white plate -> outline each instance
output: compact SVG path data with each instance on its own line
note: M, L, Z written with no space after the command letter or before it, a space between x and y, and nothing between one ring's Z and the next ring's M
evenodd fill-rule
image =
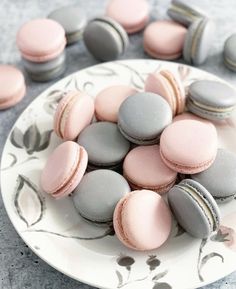
M113 230L109 226L103 227L97 227L87 223L80 218L73 207L70 196L63 200L56 201L41 191L39 184L40 172L43 167L48 156L61 141L52 132L53 114L56 106L64 91L75 89L84 90L94 96L104 87L114 84L130 84L137 88L142 90L147 74L158 68L166 68L174 70L179 73L186 87L193 81L197 79L216 79L216 77L198 69L174 63L149 60L131 60L102 64L77 72L61 80L41 94L37 99L30 104L17 121L8 138L3 153L1 167L1 177L2 195L5 206L12 223L23 240L39 257L58 270L73 278L96 287L105 288L143 289L194 288L210 283L234 271L236 267L236 200L221 206L223 221L220 231L206 240L193 239L174 224L172 236L164 246L151 252L135 252L124 247L113 234ZM236 115L231 119L217 126L219 137L219 146L224 147L236 152Z

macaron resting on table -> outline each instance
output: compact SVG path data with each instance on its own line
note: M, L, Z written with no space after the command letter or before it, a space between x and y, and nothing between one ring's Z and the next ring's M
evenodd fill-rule
M127 48L129 41L127 34L123 28L119 23L112 19L104 16L105 17L98 17L90 21L87 25L84 31L83 37L85 45L90 53L98 60L103 61L108 61L113 60L124 53Z
M128 0L130 1L122 0L110 0L106 8L106 15L111 18L115 20L123 26L127 33L131 34L139 31L143 29L147 23L149 19L149 5L147 0Z
M220 120L225 119L230 117L232 113L236 106L236 90L230 86L218 81L200 80L195 82L190 85L189 90L187 101L187 106L190 111L195 114L203 118L211 120Z
M25 95L26 91L26 88L24 76L21 71L13 66L7 65L0 65L0 110L6 109L15 105L22 100Z
M171 208L177 220L182 227L191 235L198 238L207 238L212 232L216 231L219 227L221 217L220 216L220 211L217 204L214 199L208 191L202 185L195 181L190 179L185 179L171 189L168 193L168 201Z
M40 81L48 81L52 79L57 77L63 73L65 69L65 58L61 56L64 52L65 44L66 46L65 32L62 26L54 20L41 18L43 19L35 19L28 22L23 25L18 32L17 37L17 45L21 53L24 63L28 63L25 68L33 80Z
M224 58L224 62L227 67L233 71L236 71L236 32L229 37L227 39L224 46L224 53L223 51Z
M81 7L77 5L71 5L69 6L64 6L57 9L51 12L48 16L48 18L54 20L60 24L64 28L67 42L67 46L68 45L78 42L82 37L83 31L86 25L87 19L85 12L81 9Z

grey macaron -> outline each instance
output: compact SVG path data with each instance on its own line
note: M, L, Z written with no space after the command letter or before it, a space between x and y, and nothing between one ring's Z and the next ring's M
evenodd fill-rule
M128 36L126 32L120 24L114 20L113 20L108 17L97 17L89 22L85 29L83 37L84 37L84 42L86 46L89 51L97 60L104 61L108 61L116 59L119 56L124 53L127 48L128 44Z
M191 23L200 18L202 18L207 17L206 13L197 7L189 3L185 3L187 2L184 0L172 0L171 5L167 12L170 17L174 20L188 27Z
M80 39L82 38L83 31L86 25L87 19L86 20L86 15L83 10L79 6L72 5L68 6L61 7L51 12L48 16L48 18L52 19L58 22L64 28L66 36L67 42L67 44L71 44L76 42Z
M49 81L58 77L64 72L66 67L65 62L66 59L65 52L64 52L54 59L49 61L40 63L32 62L26 59L22 58L23 64L25 69L33 80L41 82L48 81Z
M236 192L236 154L229 151L225 149L218 149L217 155L215 160L211 167L204 171L200 173L191 176L192 178L200 183L210 192L217 202L225 202L230 201L235 198Z
M199 238L207 238L211 233L219 228L220 222L220 212L217 204L214 199L208 191L199 183L193 180L189 179L185 179L178 184L173 187L168 193L168 200L170 207L178 222L185 230L187 232L194 237Z
M172 119L172 112L170 107L166 100L157 94L145 92L141 92L128 97L122 104L119 110L118 119L118 126L121 132L127 139L136 144L144 145L148 145L158 143L160 135L164 128L171 123Z
M227 39L224 46L224 62L227 67L233 71L236 71L236 33L234 33L228 38Z
M207 18L200 18L193 22L190 26L187 33L184 44L183 55L186 62L195 65L199 65L205 62L206 59L209 53L211 45L212 45L214 36L214 22L211 20Z
M218 120L225 119L231 116L232 111L236 108L236 91L231 87L221 82L209 80L201 80L195 82L190 85L189 90L187 101L187 106L190 111L195 114L201 117L212 120Z
M89 169L105 168L114 169L114 170L119 169L122 164L124 158L130 149L130 145L129 141L124 138L120 132L116 124L108 122L98 122L90 125L83 130L80 134L78 138L77 142L85 148L88 154L88 165Z
M86 219L93 222L99 223L103 223L107 222L112 221L113 217L113 213L116 205L120 199L130 192L130 188L127 182L124 177L117 173L113 171L109 170L96 170L85 175L78 186L75 190L72 196L74 204L80 215Z

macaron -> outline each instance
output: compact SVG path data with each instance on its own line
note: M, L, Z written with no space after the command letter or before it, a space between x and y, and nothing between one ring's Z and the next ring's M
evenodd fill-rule
M207 238L210 234L218 229L220 224L220 211L217 204L214 199L208 191L202 185L195 181L190 179L185 179L171 189L168 193L168 200L170 207L178 222L183 228L188 233L194 237L199 238Z
M56 199L64 197L70 194L74 190L81 180L84 174L87 167L88 157L87 153L84 148L80 146L76 143L71 141L67 141L59 145L53 152L49 157L42 171L41 176L41 186L44 191L49 194Z
M140 251L151 250L158 248L168 239L171 230L172 222L171 213L163 198L158 194L149 190L137 190L128 194L119 201L114 212L113 221L114 229L118 238L123 244L129 248Z
M80 6L74 5L67 5L69 6L64 6L57 9L51 12L48 16L48 18L49 18L56 21L57 22L64 28L67 42L67 45L72 44L76 42L82 38L82 36L84 29L86 25L87 19L85 12L82 10Z
M115 170L120 168L123 160L130 148L130 142L124 138L120 132L116 124L108 122L98 122L90 125L85 128L80 134L78 138L77 142L85 148L88 153L89 159L89 169L96 169L100 168L113 169Z
M225 42L223 56L224 54L224 62L227 67L233 71L236 71L236 33L235 33L231 35L231 36L227 38Z
M119 200L125 196L126 194L130 192L130 188L127 182L124 177L114 171L102 169L87 173L83 178L80 183L75 190L72 196L73 202L80 215L86 219L93 222L98 223L103 223L112 221L115 207Z
M197 65L204 63L207 58L210 51L214 36L215 29L214 22L211 20L207 18L200 18L196 20L189 26L188 32L185 38L183 51L183 55L186 62L190 64Z
M152 92L158 94L164 98L169 104L172 109L172 114L175 115L179 114L183 112L185 108L185 92L184 87L178 76L174 72L167 70L162 70L151 73L150 73L147 78L145 84L145 91Z
M217 152L217 134L215 126L211 124L193 120L181 120L173 123L166 128L162 134L160 140L160 153L163 160L168 167L180 173L187 174L194 174L205 170L210 167L213 163L215 159Z
M172 114L171 109L169 105L166 100L159 95L153 93L145 92L141 92L128 97L122 104L120 107L118 117L118 126L123 136L135 144L144 145L156 144L159 141L160 135L166 126L170 124L172 120Z
M173 118L173 122L179 121L182 120L194 120L202 122L207 123L210 125L212 125L212 123L208 120L202 118L196 115L189 112L185 112L183 113L178 115Z
M186 3L186 1L182 0L172 0L171 5L167 12L168 15L174 20L188 27L191 23L200 18L208 17L207 16L207 14L202 10L195 6L190 3Z
M144 32L144 49L147 54L154 58L168 60L172 60L181 57L184 45L185 38L187 31L185 27L178 23L173 21L163 20L153 22L147 26Z
M133 190L138 189L136 190L144 189L151 190L161 194L167 192L175 183L177 177L177 173L169 168L163 161L160 155L160 147L157 145L150 146L139 146L133 149L129 152L125 158L123 165L123 175L128 181L130 185Z
M95 114L97 119L101 121L107 121L116 123L118 120L118 113L120 106L125 99L129 96L134 94L137 93L137 90L130 86L126 85L115 85L107 87L106 88L99 92L95 99Z
M68 91L65 95L61 100L58 105L54 117L54 130L57 135L61 138L65 140L75 140L83 129L91 123L94 113L94 102L90 96L83 92L79 91Z
M201 184L210 192L217 202L225 202L233 200L236 194L236 154L225 149L220 148L218 150L216 158L212 165L208 169L203 172L195 174L190 177Z
M129 40L126 32L120 24L114 20L108 17L98 17L90 21L85 28L83 36L85 45L90 53L98 60L103 61L108 61L113 60L117 58L125 52L128 46Z
M193 113L203 118L213 120L220 120L225 119L230 117L232 113L236 106L236 90L224 83L218 81L206 80L200 80L195 82L190 85L189 90L187 101L187 108Z
M26 88L24 76L21 71L13 66L7 65L2 65L4 64L0 65L0 110L6 109L11 107L15 105L21 101L25 95L26 91Z
M135 33L143 29L147 23L149 19L149 6L147 0L129 0L128 2L125 0L110 0L107 6L106 11L106 15L111 18L115 20L122 25L126 32L130 34Z

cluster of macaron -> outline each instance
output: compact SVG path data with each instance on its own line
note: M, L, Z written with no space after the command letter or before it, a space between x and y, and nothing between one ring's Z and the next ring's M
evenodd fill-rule
M68 91L59 103L54 118L54 131L64 142L57 147L49 157L42 171L41 178L42 189L56 199L70 195L79 215L96 225L100 225L112 222L117 236L124 245L135 250L150 250L160 247L169 237L172 227L172 213L183 228L194 237L205 238L218 228L220 223L220 210L217 203L231 201L236 195L236 155L226 149L218 148L218 139L214 121L223 122L229 117L236 106L236 91L224 83L208 80L193 81L186 94L182 83L174 71L166 70L158 70L147 76L144 91L138 91L134 88L126 85L113 85L105 88L96 95L95 99L81 91Z

